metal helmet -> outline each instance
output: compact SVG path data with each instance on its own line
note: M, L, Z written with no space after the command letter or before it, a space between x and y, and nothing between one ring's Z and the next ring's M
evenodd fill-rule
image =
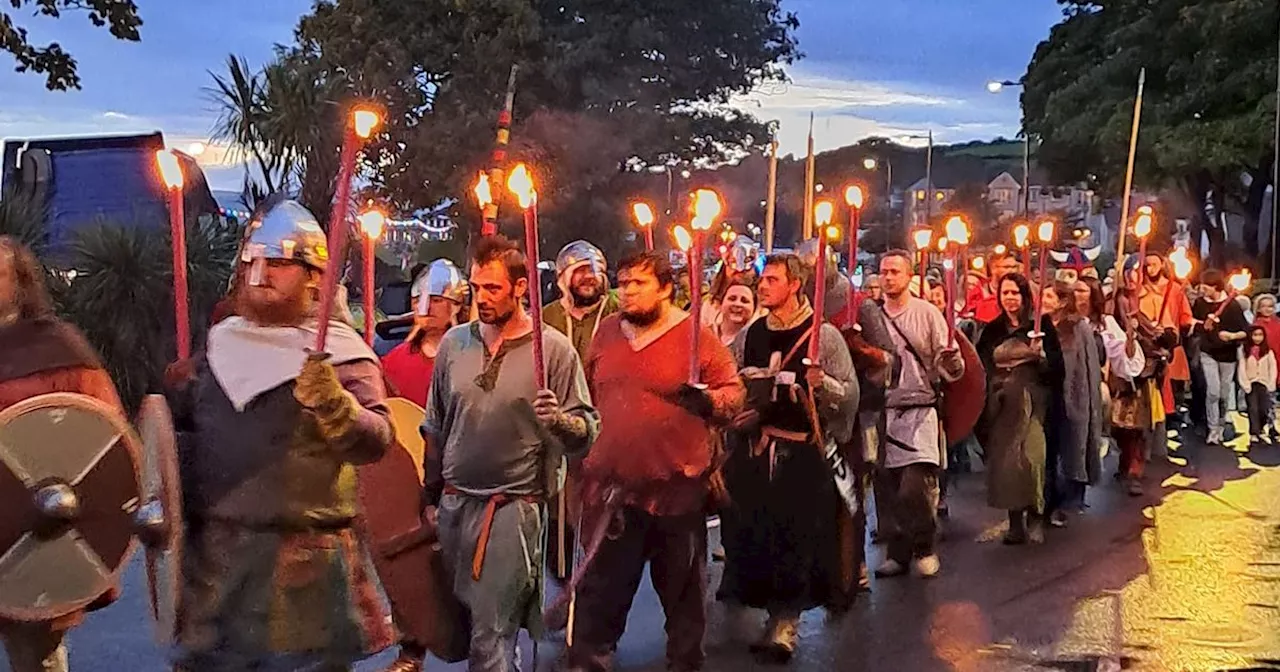
M606 259L602 251L592 244L584 240L578 240L569 243L562 248L557 255L555 263L556 276L561 276L566 272L582 264L590 264L593 272L597 274L604 274L607 267Z
M468 288L466 280L454 263L447 259L440 258L435 260L422 270L414 281L411 288L411 297L419 315L426 315L430 297L439 296L461 304L466 300Z
M731 243L725 260L730 264L734 271L739 273L754 269L760 252L760 244L744 234L738 234Z
M315 217L303 206L295 201L282 200L251 221L241 253L241 262L251 263L258 259L275 259L296 260L322 271L326 267L329 257L326 236Z

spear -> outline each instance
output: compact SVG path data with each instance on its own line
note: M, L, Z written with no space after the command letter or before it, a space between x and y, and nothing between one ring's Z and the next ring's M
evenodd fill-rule
M509 142L518 65L512 64L507 85L504 107L499 114L495 146L493 151L489 177L490 184L500 185L504 183L504 172L502 167L507 160L507 147ZM498 204L496 198L490 202L483 205L482 215L483 219L481 236L495 235L497 231Z
M779 143L775 137L771 143L765 219L765 246L766 254L771 254L773 250L776 209L776 193Z
M803 239L808 241L813 235L813 218L814 212L813 208L815 181L814 137L813 133L814 115L811 111L807 147L807 152L805 182L803 226Z
M1116 264L1116 278L1123 278L1123 268L1125 257L1125 245L1128 226L1136 150L1140 126L1143 97L1145 82L1145 68L1141 68L1139 75L1132 127L1122 206L1121 220L1119 228Z

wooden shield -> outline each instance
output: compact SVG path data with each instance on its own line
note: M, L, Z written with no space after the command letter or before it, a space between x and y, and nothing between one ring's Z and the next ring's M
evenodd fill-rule
M158 506L163 523L159 528L159 539L149 539L145 554L151 613L155 622L155 641L165 644L173 641L181 586L181 555L184 526L177 443L171 414L166 399L160 395L147 395L140 408L137 420L145 457L143 474L144 490L149 506Z
M67 393L53 393L30 398L0 411L0 619L31 622L49 620L80 611L113 587L135 550L133 515L140 503L139 464L139 439L117 409L90 396Z
M466 659L470 630L465 610L455 597L445 572L436 530L423 516L422 465L425 445L419 430L426 413L409 400L394 398L387 400L397 441L378 462L357 468L358 489L362 512L360 526L370 548L374 565L390 604L396 626L410 638L448 663Z
M971 341L960 331L955 332L958 347L965 364L965 373L959 380L945 385L942 400L941 415L948 444L954 444L968 437L982 414L985 405L986 389L986 373Z

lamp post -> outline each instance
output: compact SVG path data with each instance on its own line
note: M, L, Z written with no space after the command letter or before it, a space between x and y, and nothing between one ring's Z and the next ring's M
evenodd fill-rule
M863 162L864 168L869 171L875 171L878 167L880 161L883 160L886 170L886 178L885 183L886 187L885 196L885 204L887 209L890 209L892 204L893 179L892 177L893 173L892 162L889 158L878 159L874 157L866 157Z
M1029 180L1030 134L1024 127L1022 134L1023 138L1023 171L1022 196L1021 200L1022 212L1024 216L1029 212L1029 204L1031 184ZM1023 83L1010 80L990 80L987 85L987 90L993 94L1000 94L1005 87L1023 87Z
M359 146L369 139L381 121L377 112L357 106L350 114L344 129L337 183L329 224L329 255L320 302L316 344L314 351L318 355L324 352L339 279L345 260L349 226L347 222L347 215L351 191L351 179Z
M167 150L158 150L155 156L160 177L166 188L171 234L176 344L177 360L189 359L191 343L185 231L184 176L177 155Z
M376 244L383 232L386 221L384 213L374 207L360 214L357 218L362 233L363 245L363 266L362 301L364 316L364 335L366 343L372 347L374 335L376 306L374 300L375 288L375 262Z
M932 167L933 149L933 134L931 129L925 134L912 134L904 135L903 138L908 139L927 139L926 162L926 176L925 211L922 226L928 227L930 224L930 219L933 196Z

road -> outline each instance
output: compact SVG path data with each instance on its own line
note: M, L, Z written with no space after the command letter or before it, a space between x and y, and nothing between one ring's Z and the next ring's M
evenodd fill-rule
M943 574L932 581L909 578L881 580L842 618L830 621L821 610L807 613L801 627L802 645L793 666L797 670L880 670L943 671L1085 670L1126 669L1165 671L1280 669L1280 446L1246 450L1187 445L1168 463L1157 464L1147 498L1133 499L1109 478L1089 492L1090 509L1062 530L1051 530L1042 546L1006 547L1000 543L1004 515L985 506L981 473L961 477L952 490L951 516L941 548ZM141 568L136 560L126 575L124 596L114 605L93 615L69 636L72 668L78 671L158 672L165 669L163 652L151 642ZM618 670L663 671L662 614L655 595L646 581L638 595L618 655ZM750 671L762 668L745 652L745 642L763 618L757 613L731 615L722 604L709 606L708 670ZM550 669L561 647L555 641L542 646L540 669ZM391 657L386 654L359 665L360 672L376 670ZM465 666L434 663L431 670L464 670ZM712 587L719 582L719 566L712 564ZM874 546L873 563L882 550Z

